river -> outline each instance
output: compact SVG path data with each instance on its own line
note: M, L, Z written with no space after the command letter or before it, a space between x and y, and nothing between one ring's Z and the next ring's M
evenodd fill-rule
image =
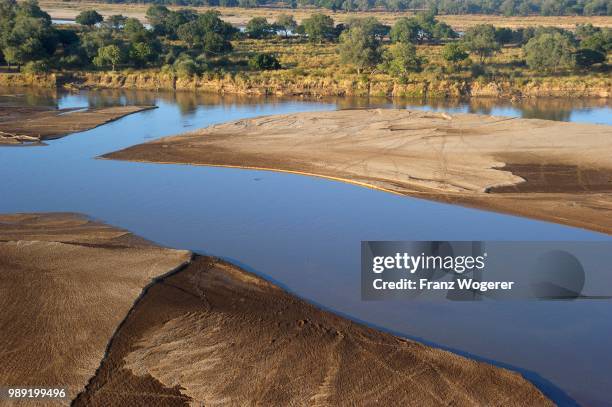
M218 256L259 274L319 306L394 333L520 371L560 405L604 405L611 402L612 360L609 344L612 337L612 301L499 301L465 302L415 300L363 302L360 298L360 240L611 240L610 236L555 224L389 194L329 180L282 173L236 169L136 163L94 159L99 155L146 141L234 119L271 114L367 106L424 109L453 112L471 112L607 124L612 125L612 106L600 101L555 99L525 102L519 105L497 100L421 102L380 99L335 99L312 101L296 99L249 98L185 93L161 93L137 91L86 91L76 94L48 91L4 89L0 91L0 104L56 105L60 107L95 106L121 103L158 105L158 109L142 112L85 132L49 142L47 146L0 148L0 169L4 177L0 187L0 212L64 211L79 212L126 229L162 245Z

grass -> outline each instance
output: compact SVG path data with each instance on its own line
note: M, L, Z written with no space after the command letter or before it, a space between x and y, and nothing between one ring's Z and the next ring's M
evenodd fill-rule
M542 16L510 17L486 15L440 15L439 19L451 25L456 30L463 31L469 27L479 24L487 23L499 26L514 28L533 26L556 26L572 30L579 23L591 23L596 26L607 27L612 27L612 16ZM333 12L329 10L298 9L294 10L265 8L228 8L218 7L214 9L220 11L223 19L235 25L245 25L247 21L254 17L265 17L272 22L280 12L293 14L298 22L316 12L321 12L331 15L337 24L344 22L351 17L357 17L374 16L386 24L393 24L398 18L413 15L409 12L394 12L380 11L358 12ZM86 1L40 0L40 6L54 18L65 19L74 19L79 12L84 10L95 9L103 15L122 14L126 16L139 18L144 21L148 5L138 4L114 4ZM191 7L199 11L210 9L209 7ZM175 9L181 7L169 7Z
M283 69L279 71L265 73L273 76L318 77L344 79L356 76L355 71L352 67L342 64L337 51L337 44L328 43L320 44L314 44L293 39L278 39L265 40L245 39L234 42L234 50L228 58L240 72L248 69L239 63L253 54L262 52L275 54L281 62ZM525 78L531 80L535 78L550 78L551 75L542 74L531 70L525 66L521 49L517 47L504 47L503 50L485 61L487 76L500 79L505 78ZM469 68L465 67L457 71L453 71L441 57L442 45L424 45L417 48L417 53L427 59L423 72L411 74L411 80L418 81L436 79L468 80L472 78ZM558 79L567 80L595 78L608 78L609 71L584 73L571 71L558 74ZM392 80L386 74L376 74L378 80Z

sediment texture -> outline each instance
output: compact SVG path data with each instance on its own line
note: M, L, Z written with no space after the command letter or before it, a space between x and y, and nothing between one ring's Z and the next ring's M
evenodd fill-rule
M373 187L396 193L484 208L612 233L612 127L608 126L463 114L456 115L389 109L302 113L263 117L226 123L178 136L164 138L105 155L106 158L165 163L169 162L242 167L287 171L327 177Z
M120 106L79 109L57 109L45 107L24 107L2 106L0 110L0 144L20 144L26 142L35 143L44 140L58 138L73 133L88 130L115 120L130 114L153 108L149 106Z
M82 391L99 366L111 337L144 289L153 279L170 271L189 261L191 254L186 251L168 249L157 247L122 230L90 221L83 217L71 214L19 214L15 215L0 215L0 330L0 352L2 359L0 366L0 382L4 386L27 386L66 387L68 395L64 405Z

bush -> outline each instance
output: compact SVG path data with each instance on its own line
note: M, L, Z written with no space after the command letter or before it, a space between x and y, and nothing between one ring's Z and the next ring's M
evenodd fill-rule
M267 19L263 17L255 17L247 22L245 31L247 35L251 38L259 39L263 38L267 38L275 34L276 31L274 26L268 23Z
M470 68L471 75L473 78L477 78L486 75L486 70L483 64L472 64Z
M332 18L324 14L318 13L313 13L310 17L303 20L301 29L308 37L310 41L319 43L325 40L331 40L336 38L338 34L336 32L334 28L334 22Z
M183 54L173 63L173 68L179 78L189 78L199 74L200 72L200 68L196 61L194 61L189 55Z
M279 61L274 55L265 53L260 53L255 55L249 59L248 64L249 68L253 70L276 70L281 68L281 65Z
M443 59L449 63L455 70L460 63L468 58L468 55L461 44L454 42L446 44L442 50L442 55Z
M549 72L555 72L561 68L568 68L572 66L574 61L572 54L572 45L569 39L561 33L555 32L554 33L544 32L529 40L527 44L522 48L526 59L527 65L534 70Z
M606 61L606 56L600 52L590 49L579 49L574 55L575 62L577 66L583 68L587 68L593 65L598 63L602 63Z
M31 74L35 74L46 73L50 71L50 68L47 62L42 60L38 60L40 61L31 61L25 64L22 68L22 72Z
M103 21L103 17L97 11L93 10L87 10L80 13L75 19L76 23L81 25L92 26Z
M478 56L481 64L484 63L485 59L490 56L499 51L501 47L495 36L495 28L491 25L485 24L483 25L478 25L470 28L466 31L462 41L466 48L468 50Z
M382 66L385 71L389 73L392 77L397 78L405 82L407 79L410 72L420 72L423 62L422 58L418 57L416 53L416 49L413 44L409 43L398 42L390 47L385 54Z

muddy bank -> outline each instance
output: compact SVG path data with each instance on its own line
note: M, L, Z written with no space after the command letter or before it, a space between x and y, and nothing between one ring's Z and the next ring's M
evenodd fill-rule
M604 78L582 78L578 81L572 81L561 78L549 78L529 80L502 80L498 81L442 79L410 82L406 84L400 84L388 77L380 75L370 80L364 80L357 76L340 79L326 77L296 76L281 76L273 72L263 72L228 74L222 76L209 74L183 78L174 75L151 71L129 73L81 73L62 80L74 87L97 88L142 89L155 90L166 89L231 94L320 97L331 96L373 96L396 97L575 97L588 97L607 98L612 95L612 82Z
M326 177L381 189L390 192L488 209L576 226L612 234L612 127L608 126L464 114L458 115L386 109L304 113L263 117L226 123L191 133L157 140L105 155L106 158L165 163L182 163L279 170Z
M449 401L456 405L493 404L528 405L553 405L540 392L518 374L376 331L319 309L261 279L223 261L178 250L159 248L125 231L69 214L0 214L0 304L4 311L0 320L2 332L7 333L0 342L0 352L5 355L0 370L0 382L7 386L67 386L69 398L63 400L66 405L76 396L73 405L148 405L226 404L323 405L412 402L410 404L431 405Z
M80 109L58 109L43 107L4 106L0 108L0 145L7 144L36 143L45 140L59 138L69 134L88 130L115 120L130 114L154 108L154 106L121 106Z
M544 97L598 98L608 98L612 96L612 82L605 76L563 78L565 77L501 79L493 81L482 79L456 79L448 78L417 80L404 84L397 83L391 78L385 75L378 75L368 80L356 75L340 78L285 75L274 72L230 73L223 75L208 74L190 77L179 77L174 74L151 70L130 72L80 72L59 74L39 75L35 79L30 75L10 74L10 80L5 79L5 74L0 74L0 85L11 86L27 86L66 87L70 89L115 89L172 90L259 96L263 95L316 97L357 96L440 98L478 97L483 98L521 98Z
M153 279L178 267L190 259L190 252L157 247L122 230L91 221L75 214L25 214L21 215L0 215L0 329L2 333L0 352L3 356L0 368L0 383L4 386L66 387L68 398L64 400L65 404L82 391L99 366L109 340L142 291Z

